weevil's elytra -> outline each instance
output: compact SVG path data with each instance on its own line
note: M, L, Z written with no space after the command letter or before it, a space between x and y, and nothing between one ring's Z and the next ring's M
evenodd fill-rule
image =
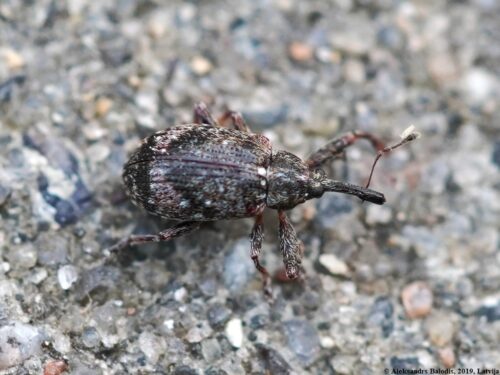
M179 224L156 235L131 235L110 249L116 251L126 246L153 241L166 241L192 231L198 227L200 222L235 218L256 217L251 236L250 256L263 276L266 287L269 282L269 273L259 262L263 236L263 225L262 214L265 207L278 210L280 247L287 276L292 280L299 275L303 246L285 212L310 199L321 197L326 192L339 192L354 195L364 200L377 204L383 204L385 199L383 194L370 189L345 182L331 180L318 168L326 162L342 154L345 149L360 139L368 139L380 155L399 146L385 147L382 142L369 133L354 131L333 140L303 161L287 151L274 150L266 136L251 133L239 113L228 111L217 121L213 119L206 106L201 103L195 106L193 124L175 126L156 133L144 140L125 165L123 177L128 194L134 202L151 213L167 219L180 220ZM232 123L233 129L223 127L228 120Z
M152 213L168 219L183 220L211 221L221 219L251 217L262 211L266 205L267 187L266 177L271 158L271 147L269 141L263 136L207 125L192 124L173 127L152 136L136 151L124 168L124 180L132 199Z

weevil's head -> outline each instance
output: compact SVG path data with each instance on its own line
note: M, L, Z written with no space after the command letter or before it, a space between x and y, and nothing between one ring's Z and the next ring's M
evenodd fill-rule
M267 206L274 209L279 209L288 210L310 199L320 197L324 192L319 175L315 172L311 172L305 163L298 157L286 151L278 151L271 156L271 163L268 170L268 183Z
M322 170L317 170L311 171L305 163L300 158L286 151L278 151L271 156L271 163L268 170L268 190L266 203L269 208L286 210L291 209L307 200L320 197L326 192L337 192L356 196L361 199L379 205L385 203L385 198L383 194L373 190L345 182L332 180L326 177Z

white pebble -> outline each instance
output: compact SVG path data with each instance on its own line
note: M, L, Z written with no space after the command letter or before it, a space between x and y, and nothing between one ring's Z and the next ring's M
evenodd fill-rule
M172 330L174 327L174 323L175 323L173 319L168 319L163 322L163 324L168 330Z
M174 292L174 299L179 302L183 301L187 295L187 290L183 287L182 287L178 289Z
M347 276L350 272L347 264L338 258L333 254L322 254L319 258L319 263L328 270L329 273L336 275Z
M243 340L243 330L242 323L241 319L232 319L227 323L226 327L225 332L229 342L235 348L239 348L242 346Z
M78 273L76 267L75 267L71 265L66 265L60 268L59 269L57 275L58 281L60 285L63 290L67 290L77 281L78 277Z
M320 346L326 349L330 349L334 347L335 346L335 342L334 341L331 337L327 336L323 336L325 337L320 337Z

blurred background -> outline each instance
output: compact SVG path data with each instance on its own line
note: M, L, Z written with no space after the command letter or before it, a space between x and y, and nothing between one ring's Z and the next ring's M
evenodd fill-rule
M309 1L287 0L229 1L89 0L3 0L0 9L0 374L42 373L101 374L379 374L385 369L475 368L499 369L500 315L499 189L500 145L500 4L499 0L441 1L352 0ZM371 187L386 194L387 204L376 206L334 193L296 208L288 214L305 246L303 283L273 283L275 301L270 304L263 295L260 278L249 258L251 219L208 224L193 234L169 243L131 248L114 261L104 262L103 250L129 233L153 233L172 225L148 216L125 199L121 179L122 165L142 137L175 124L191 121L193 104L203 99L217 116L227 108L242 112L253 131L265 134L277 149L283 148L303 158L335 136L356 129L372 132L391 144L412 123L423 137L380 160ZM337 161L325 169L336 178L364 185L376 153L362 141L347 150L346 161ZM262 261L271 271L280 269L276 213L267 213Z

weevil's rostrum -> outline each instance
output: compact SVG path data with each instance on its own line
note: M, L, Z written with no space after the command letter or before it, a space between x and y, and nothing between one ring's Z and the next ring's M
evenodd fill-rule
M341 155L345 149L359 139L365 139L371 142L380 155L400 145L385 148L382 142L369 133L357 131L348 133L333 140L303 161L289 152L274 150L266 136L251 133L239 113L228 111L217 121L213 119L206 106L201 103L195 107L193 124L175 126L159 132L145 139L126 164L123 175L128 194L134 202L151 213L167 219L180 220L179 224L156 235L132 235L111 248L115 251L126 246L154 241L166 241L194 230L204 221L250 217L255 217L255 222L251 235L251 258L263 276L265 284L269 283L269 274L259 261L263 235L263 209L267 207L278 210L280 247L287 276L292 280L299 275L303 246L284 212L309 199L321 197L325 192L339 192L354 195L364 200L381 205L386 201L383 194L370 189L345 182L330 180L318 167L330 160ZM229 119L233 128L223 127Z

